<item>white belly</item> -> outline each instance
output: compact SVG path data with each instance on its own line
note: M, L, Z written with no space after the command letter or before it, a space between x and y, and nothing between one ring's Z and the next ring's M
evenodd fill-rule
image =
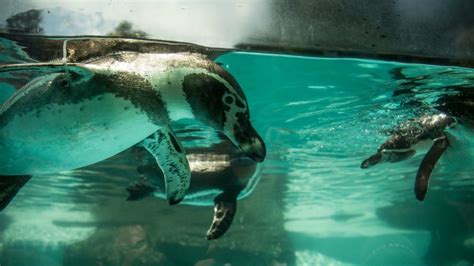
M128 101L109 94L101 97L100 102L98 97L76 104L60 105L55 104L42 109L38 115L36 111L20 116L15 116L4 128L0 129L0 175L12 175L50 173L78 168L98 162L114 155L134 145L158 129L157 125L152 124L145 113L135 107Z

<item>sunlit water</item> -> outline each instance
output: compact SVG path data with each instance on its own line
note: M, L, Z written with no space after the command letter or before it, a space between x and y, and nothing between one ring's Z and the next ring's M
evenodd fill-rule
M114 260L122 265L150 265L135 258L141 249L153 247L166 255L168 265L189 265L211 256L217 246L225 251L211 259L218 265L332 265L473 265L474 257L474 143L472 125L462 123L450 132L456 140L441 159L433 172L427 198L423 203L416 201L413 190L415 174L424 153L418 153L408 160L395 164L381 164L369 169L360 169L360 163L376 151L388 136L387 131L403 121L423 114L438 113L439 99L447 95L459 94L458 88L472 92L474 88L474 70L441 66L411 65L390 62L348 59L333 59L245 53L229 53L217 59L237 80L245 92L250 105L252 122L267 144L267 158L262 168L260 183L252 194L239 202L239 210L229 233L212 245L203 239L212 215L212 206L168 206L159 199L149 199L138 202L127 202L125 187L139 178L132 163L119 157L109 163L55 175L35 176L0 216L0 264L9 265L84 265L84 254L73 248L105 228L116 230L112 237L95 240L102 250L89 253L110 253L127 248ZM264 253L276 254L274 260L237 258L243 249L243 257ZM170 235L178 237L172 250L158 243L169 240ZM175 259L189 251L189 246L201 246L186 258ZM206 219L194 218L197 212L205 213ZM156 220L163 228L151 227ZM97 248L81 246L82 250ZM133 240L145 238L145 243ZM284 252L269 250L279 248ZM246 235L255 236L246 240ZM288 242L279 240L288 237Z

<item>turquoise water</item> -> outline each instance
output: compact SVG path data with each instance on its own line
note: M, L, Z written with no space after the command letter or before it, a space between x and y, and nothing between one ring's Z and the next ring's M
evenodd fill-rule
M139 178L134 171L135 166L122 157L82 169L49 176L35 176L21 191L0 217L0 265L472 265L474 261L474 146L471 108L464 113L457 112L462 123L448 132L456 139L441 159L433 172L427 197L423 203L416 201L413 190L415 175L423 153L396 164L382 164L370 169L360 169L360 163L376 151L388 136L388 131L400 123L423 114L435 114L445 107L439 99L454 99L460 102L473 102L474 69L440 66L414 65L391 62L349 59L333 59L235 52L223 55L217 59L236 79L244 90L250 105L252 123L265 140L267 147L267 158L262 166L259 183L249 196L241 200L232 226L228 233L214 243L203 239L212 215L212 207L187 205L169 206L161 200L151 198L136 202L126 202L125 186Z
M320 261L321 265L372 264L427 265L458 263L462 256L472 264L474 249L461 249L459 241L466 241L472 233L474 155L472 147L472 130L461 126L454 130L459 139L443 157L433 174L428 198L423 204L415 200L413 189L414 178L423 153L403 163L381 165L368 170L359 169L360 162L374 151L387 137L384 131L420 113L437 112L435 101L444 95L457 94L456 90L445 90L453 87L471 89L471 103L474 71L466 69L419 65L407 65L388 62L341 59L320 59L284 56L231 55L221 58L246 90L257 129L265 134L270 156L263 171L286 173L286 189L283 195L285 204L285 228L290 234L296 249L299 263ZM395 81L391 72L400 67L407 76L418 78L413 95L393 97L394 92L406 87L403 80ZM414 106L407 105L414 97L421 103Z

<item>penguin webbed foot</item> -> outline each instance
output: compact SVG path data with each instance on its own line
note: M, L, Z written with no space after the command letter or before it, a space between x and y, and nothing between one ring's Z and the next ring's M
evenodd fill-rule
M229 228L232 223L234 217L236 213L237 207L237 193L229 193L223 192L214 199L214 215L212 223L207 233L206 239L210 240L214 240L222 236Z
M426 195L428 189L430 176L437 162L443 153L445 152L449 145L448 139L446 135L442 136L442 137L435 139L433 144L427 153L424 157L419 167L416 178L415 183L415 189L414 187L416 197L419 201L423 201Z

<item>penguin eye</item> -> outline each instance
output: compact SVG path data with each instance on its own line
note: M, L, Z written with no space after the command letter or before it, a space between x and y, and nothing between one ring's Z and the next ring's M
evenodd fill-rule
M225 97L224 100L226 104L233 104L234 100L234 97L230 95L229 95Z

